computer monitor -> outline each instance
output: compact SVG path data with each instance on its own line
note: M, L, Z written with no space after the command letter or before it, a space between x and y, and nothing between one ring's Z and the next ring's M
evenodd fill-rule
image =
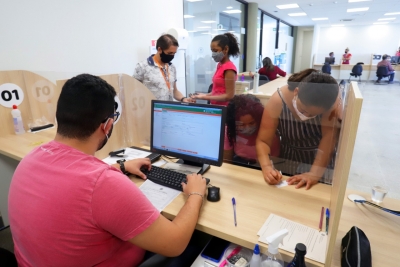
M392 56L391 59L391 64L398 64L400 61L400 57L396 56Z
M325 57L325 63L332 64L334 64L335 60L335 57Z
M226 107L222 106L192 103L176 102L157 100L152 100L151 111L151 139L150 146L152 152L168 156L179 158L179 163L203 167L198 173L203 174L210 166L208 165L221 166L223 161L223 148L225 132Z

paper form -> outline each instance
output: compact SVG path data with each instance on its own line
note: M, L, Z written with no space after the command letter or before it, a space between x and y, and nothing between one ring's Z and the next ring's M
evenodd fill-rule
M160 212L178 196L181 192L177 190L166 187L163 186L155 183L149 180L146 180L139 188L142 192L150 201L156 209Z
M147 151L139 150L131 148L125 148L125 153L124 153L120 155L124 155L122 157L118 157L116 156L112 157L110 156L102 160L104 162L111 165L111 164L115 164L117 161L122 159L129 160L141 158L144 158L151 154L151 152Z
M287 229L289 232L287 236L283 240L283 246L281 243L278 247L282 249L290 252L295 253L295 248L297 243L303 243L307 248L307 253L304 257L323 263L325 262L327 240L327 236L325 232L320 232L317 230L295 222L276 215L275 214L271 214L263 225L258 233L260 242L267 243L266 238L271 235L283 229Z
M275 185L278 189L279 188L283 187L288 186L288 183L285 179L284 181L282 180L279 184Z

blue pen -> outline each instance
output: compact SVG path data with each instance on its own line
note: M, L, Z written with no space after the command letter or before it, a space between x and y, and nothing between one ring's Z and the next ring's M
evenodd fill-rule
M328 236L329 221L330 213L328 207L326 210L326 233Z
M236 202L234 197L233 196L232 201L234 216L234 221L235 227L237 226L236 213Z

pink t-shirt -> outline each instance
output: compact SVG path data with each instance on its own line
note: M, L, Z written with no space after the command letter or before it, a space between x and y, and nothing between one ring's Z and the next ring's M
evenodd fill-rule
M344 59L345 58L342 63L343 64L349 64L350 63L349 58L353 55L350 53L346 53L344 54L343 55Z
M233 70L237 74L237 70L235 65L230 61L227 62L222 64L220 63L217 64L217 69L212 79L213 83L213 87L212 90L211 95L221 95L226 93L225 80L225 71L229 70ZM211 100L210 103L211 104L227 106L229 102L230 101L221 101ZM236 74L235 76L235 82L236 80Z
M10 187L9 196L9 218L15 246L15 253L19 266L136 266L142 261L145 251L127 241L139 234L147 228L161 215L141 192L136 185L118 170L91 156L58 142L52 141L35 149L22 160L15 171Z
M236 138L236 142L233 147L232 145L231 147L227 134L227 128L225 127L224 149L225 150L230 150L234 149L234 153L238 156L246 159L250 159L257 160L256 144L256 140L258 132L257 130L253 135L249 136L239 134L237 134Z

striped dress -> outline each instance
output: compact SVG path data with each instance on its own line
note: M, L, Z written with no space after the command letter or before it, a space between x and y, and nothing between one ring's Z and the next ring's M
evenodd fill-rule
M282 100L283 105L279 120L278 130L281 138L280 158L285 160L284 163L279 165L283 173L293 175L304 173L309 171L315 159L318 149L319 144L322 138L321 121L322 115L319 115L314 118L304 121L297 120L284 101L280 91L278 88L278 93ZM332 183L333 169L335 157L333 156L330 161L324 175L319 182L330 184Z

